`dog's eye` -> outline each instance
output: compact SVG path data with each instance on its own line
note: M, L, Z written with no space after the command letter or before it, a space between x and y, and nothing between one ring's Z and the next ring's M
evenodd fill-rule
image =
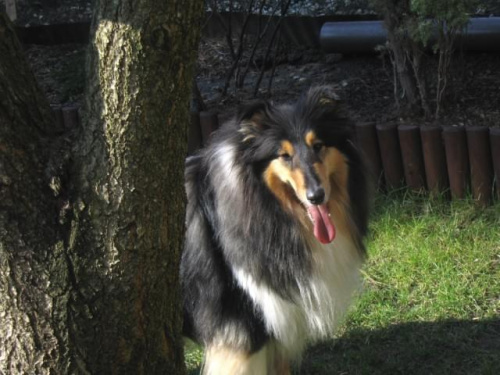
M323 149L324 145L323 143L319 142L314 144L313 145L312 147L314 152L318 153Z
M283 153L278 156L282 159L282 160L286 162L290 162L292 158L290 154L286 153Z

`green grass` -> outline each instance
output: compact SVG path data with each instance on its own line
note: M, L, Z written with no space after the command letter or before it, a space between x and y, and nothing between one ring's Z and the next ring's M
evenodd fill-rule
M368 242L369 259L364 269L364 289L340 330L336 340L316 346L307 352L296 374L500 374L500 204L484 209L477 208L469 201L447 202L409 194L404 196L380 196L375 203ZM203 355L200 349L192 347L186 351L191 358L187 365L193 375Z
M188 375L193 375L201 373L199 371L203 358L203 349L198 345L192 341L188 339L186 339L184 347L185 351L185 363L188 371Z

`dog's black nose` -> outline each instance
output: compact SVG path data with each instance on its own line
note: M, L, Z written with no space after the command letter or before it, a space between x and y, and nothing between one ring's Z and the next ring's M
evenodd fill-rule
M322 187L318 187L314 189L308 189L306 195L306 196L310 203L317 205L323 203L325 196L325 192L323 188Z

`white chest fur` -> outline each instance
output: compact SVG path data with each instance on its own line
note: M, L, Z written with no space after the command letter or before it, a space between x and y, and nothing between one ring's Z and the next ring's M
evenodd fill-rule
M307 344L332 336L337 325L347 309L353 293L359 287L359 269L361 265L361 257L353 244L339 233L336 238L331 244L323 245L317 242L313 251L313 271L308 281L299 286L299 290L293 302L284 299L277 294L264 283L257 283L251 275L243 269L233 269L234 274L239 284L250 296L254 302L262 311L267 329L283 347L289 356L299 355Z

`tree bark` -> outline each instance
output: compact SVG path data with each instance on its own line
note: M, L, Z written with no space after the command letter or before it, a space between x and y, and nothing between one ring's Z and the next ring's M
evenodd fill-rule
M44 96L36 86L35 79L22 53L22 49L8 20L0 12L0 242L0 374L66 374L68 363L66 353L68 345L68 336L66 326L66 306L69 296L68 273L61 226L58 220L57 198L48 186L52 177L57 178L51 165L51 148L54 143L51 112Z
M184 235L184 199L183 176L189 118L189 98L203 5L199 0L97 1L88 64L87 90L83 125L75 139L67 185L60 176L61 162L54 155L63 141L53 133L49 108L21 56L21 49L5 19L0 17L0 223L0 374L184 374L178 280L178 263ZM61 196L68 200L69 209L64 217L61 213Z
M178 264L184 236L184 210L185 204L183 178L189 118L189 99L203 3L199 1L165 1L141 0L137 1L98 1L93 22L95 33L89 55L84 128L77 151L76 180L73 193L75 197L69 252L74 288L70 301L70 333L78 360L73 363L75 372L98 374L180 374L184 372L178 280Z

